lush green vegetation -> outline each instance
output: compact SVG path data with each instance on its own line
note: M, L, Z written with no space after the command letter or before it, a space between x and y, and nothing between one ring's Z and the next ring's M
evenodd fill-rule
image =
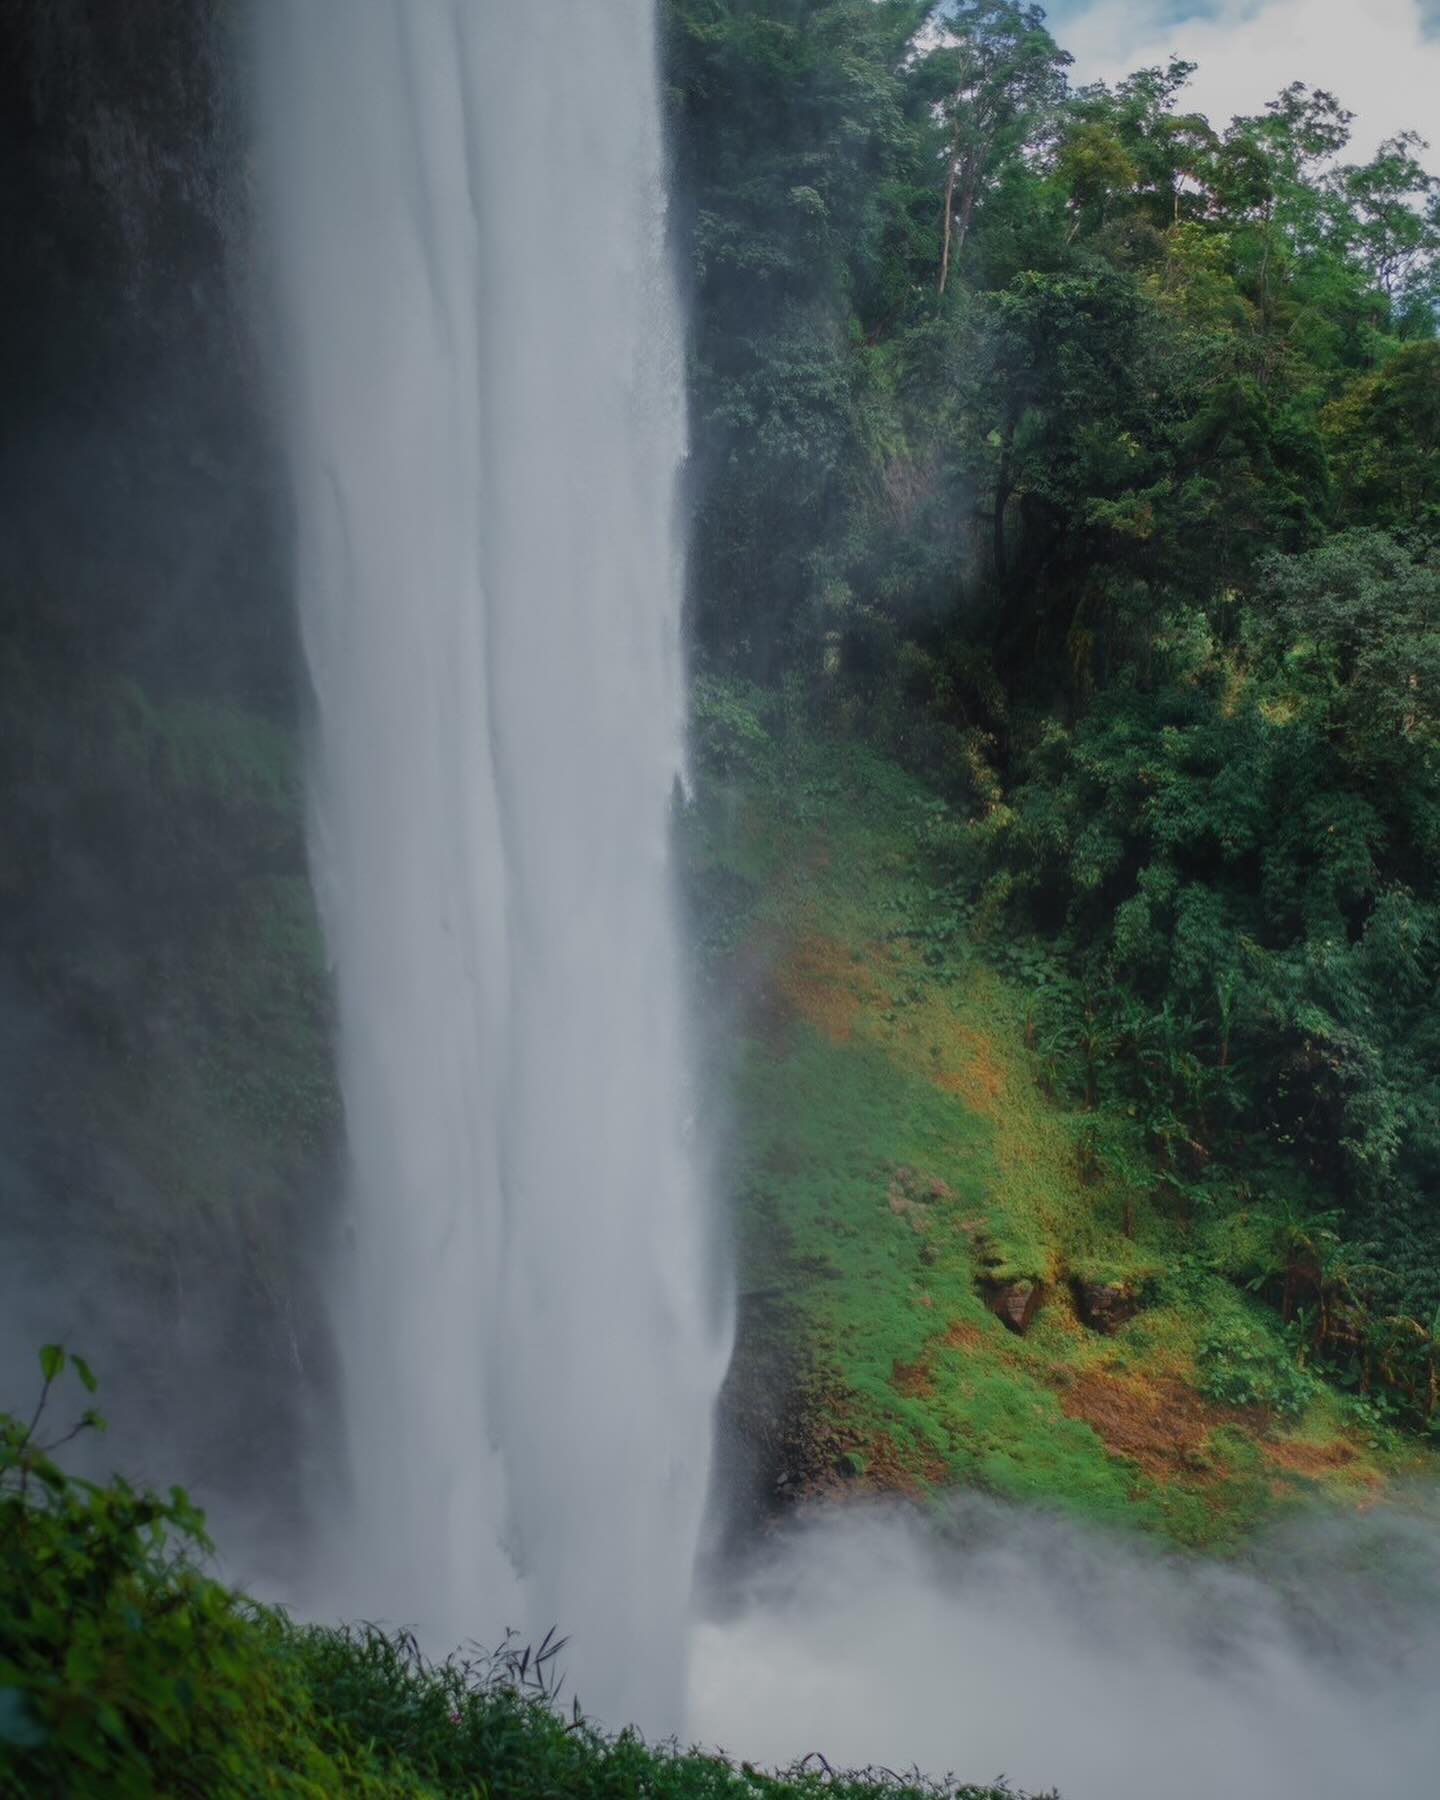
M68 1363L87 1390L95 1381L86 1363L51 1345L41 1352L43 1392L29 1421L0 1414L0 1794L148 1799L157 1794L212 1800L258 1796L505 1796L541 1800L560 1794L619 1800L644 1792L668 1800L930 1800L1001 1800L1008 1790L834 1774L818 1759L779 1777L702 1752L648 1746L634 1732L608 1738L559 1704L561 1641L429 1663L407 1633L299 1626L221 1586L205 1572L204 1520L179 1488L162 1497L116 1481L98 1486L63 1474L53 1455L74 1432L102 1427L93 1409L55 1442L44 1438L46 1402Z
M1336 98L1293 86L1255 117L1208 121L1187 109L1183 63L1077 89L1038 9L1004 0L888 0L663 0L666 71L694 337L697 798L686 820L707 983L739 1016L741 1358L784 1364L799 1425L782 1443L786 1491L971 1484L1222 1548L1280 1507L1368 1500L1440 1422L1440 340L1440 191L1413 136L1358 157ZM27 44L6 65L5 141L36 180L14 184L3 356L17 417L47 420L7 515L15 550L0 573L1 785L11 829L0 885L12 1098L13 1233L31 1255L75 1245L136 1302L150 1400L225 1369L233 1400L202 1463L273 1498L302 1460L293 1392L325 1381L309 1261L339 1115L296 769L297 690L280 517L205 182L165 189L140 270L74 110L43 104L44 8L21 6ZM207 1576L203 1522L186 1498L73 1480L45 1446L42 1414L0 1422L0 1791L93 1794L859 1795L913 1791L801 1769L784 1778L601 1734L556 1709L544 1654L428 1664L404 1636L299 1628ZM149 36L109 49L90 108L136 119L156 170L220 161L205 52L178 27L175 93L152 107ZM203 1324L206 1358L155 1355Z
M1376 1397L1346 1396L1317 1378L1303 1320L1284 1321L1251 1274L1275 1254L1271 1221L1253 1210L1181 1205L1158 1177L1144 1118L1090 1106L1043 1030L1051 989L1065 990L1064 962L1025 939L987 936L982 905L956 895L946 875L954 826L935 790L868 746L814 731L803 697L710 683L701 694L699 798L689 817L694 893L715 1001L739 991L738 1145L734 1178L740 1211L742 1333L729 1401L754 1435L783 1437L767 1479L784 1493L893 1488L925 1493L955 1482L1158 1533L1184 1545L1223 1548L1278 1511L1311 1504L1363 1505L1414 1456ZM776 1365L788 1370L788 1392L774 1397Z
M1440 1393L1440 1048L1433 997L1440 966L1436 680L1440 670L1440 190L1413 135L1356 159L1341 102L1296 84L1255 116L1212 122L1187 110L1185 63L1079 89L1036 7L967 0L917 38L929 8L896 0L669 0L667 44L698 321L692 386L702 486L693 600L707 733L733 736L745 682L799 718L842 784L857 739L923 777L924 875L934 900L915 940L945 957L968 944L1012 998L1040 1082L1073 1128L1068 1183L1098 1219L1120 1192L1120 1261L1226 1271L1235 1308L1280 1332L1307 1393L1317 1370L1412 1427L1433 1427ZM1211 1347L1209 1391L1296 1410L1301 1394L1287 1373L1223 1373ZM885 1081L856 1075L879 1129ZM880 1134L897 1162L911 1158L898 1119ZM1166 1253L1143 1236L1151 1213L1174 1238Z

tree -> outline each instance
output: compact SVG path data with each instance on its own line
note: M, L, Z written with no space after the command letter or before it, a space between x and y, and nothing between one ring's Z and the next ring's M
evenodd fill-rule
M1386 140L1367 164L1341 167L1330 176L1325 186L1334 203L1332 231L1341 248L1362 265L1371 283L1388 298L1406 334L1433 336L1440 302L1440 179L1428 173L1417 158L1429 145L1414 131L1404 131Z
M1357 777L1378 782L1382 790L1400 779L1412 794L1426 774L1430 755L1440 747L1440 556L1378 530L1365 528L1333 536L1304 556L1268 558L1261 573L1261 602L1273 629L1278 630L1294 671L1317 685L1332 736Z
M1283 357L1293 313L1281 316L1291 278L1325 254L1327 210L1319 173L1347 145L1352 117L1330 93L1292 82L1260 115L1240 116L1232 121L1202 175L1213 213L1230 229L1238 269L1255 302L1255 379L1268 386L1276 373L1276 358Z
M1133 171L1129 204L1156 230L1175 224L1187 212L1197 214L1203 194L1198 178L1220 142L1204 116L1176 111L1178 97L1194 72L1195 64L1173 57L1164 69L1153 67L1135 72L1112 87L1098 82L1076 91L1065 107L1067 126L1062 138L1056 174L1069 187L1072 171L1089 177L1083 158L1077 167L1071 146L1076 140L1113 143ZM1119 193L1121 168L1110 151L1111 197Z
M1389 526L1417 528L1431 536L1440 533L1440 343L1432 341L1403 345L1376 374L1359 379L1325 411L1323 422L1331 461L1337 476L1344 515L1350 522L1366 519Z
M912 98L905 51L925 13L916 0L784 0L761 8L742 0L670 0L664 16L671 123L684 208L680 241L694 302L691 381L698 503L691 568L697 634L705 652L760 673L775 670L811 635L824 562L844 528L843 487L857 456L857 387L850 322L857 307L902 309L910 286L906 258L928 267L934 227L913 245L906 174L937 133Z
M1065 92L1065 69L1073 59L1058 49L1045 27L1043 8L1008 0L963 0L962 4L943 7L937 17L935 43L924 59L926 85L934 95L945 133L941 255L937 288L944 295L952 261L964 247L981 193L1000 161L1042 138Z
M1084 121L1066 135L1056 159L1056 176L1067 191L1072 221L1066 240L1067 245L1074 240L1087 214L1098 215L1098 223L1105 223L1112 199L1118 194L1134 188L1139 179L1139 172L1116 132L1102 121Z

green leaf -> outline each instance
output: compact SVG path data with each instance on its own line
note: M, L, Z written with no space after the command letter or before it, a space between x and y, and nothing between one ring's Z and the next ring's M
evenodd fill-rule
M64 1369L66 1361L66 1354L62 1346L57 1344L49 1344L41 1347L39 1354L40 1365L44 1379L48 1383L55 1381Z
M70 1362L86 1391L93 1394L98 1386L97 1380L86 1360L77 1355L71 1355Z
M0 1743L19 1749L37 1749L48 1741L49 1734L46 1728L34 1715L28 1696L20 1689L13 1687L0 1687Z
M125 1728L119 1712L112 1704L102 1703L97 1709L95 1717L100 1729L108 1736L118 1742L123 1742L125 1735Z

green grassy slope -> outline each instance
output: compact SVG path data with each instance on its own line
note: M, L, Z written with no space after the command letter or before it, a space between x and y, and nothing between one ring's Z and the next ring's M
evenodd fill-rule
M738 1083L742 1333L782 1338L805 1396L804 1488L929 1490L954 1481L1148 1528L1187 1545L1227 1545L1275 1510L1315 1501L1364 1506L1404 1460L1399 1444L1369 1412L1298 1370L1273 1315L1226 1276L1244 1220L1188 1218L1164 1195L1121 1130L1048 1097L1044 1059L1031 1047L1029 950L990 939L930 877L927 849L941 812L926 788L855 743L821 740L732 689L701 692L703 780L691 825L694 877L716 990L739 989L744 1043ZM1118 1305L1121 1319L1108 1332L1085 1323L1086 1305Z

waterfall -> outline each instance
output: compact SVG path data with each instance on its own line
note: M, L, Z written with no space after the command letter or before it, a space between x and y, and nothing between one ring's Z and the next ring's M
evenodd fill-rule
M268 0L260 35L261 181L282 339L283 406L294 471L300 616L316 700L310 855L338 986L351 1187L335 1300L342 1349L353 1499L334 1528L335 1610L419 1625L432 1648L560 1626L573 1688L598 1717L670 1730L682 1720L688 1599L708 1476L710 1417L727 1347L709 1283L672 887L669 828L684 746L675 480L685 447L680 337L664 242L664 179L652 0Z

